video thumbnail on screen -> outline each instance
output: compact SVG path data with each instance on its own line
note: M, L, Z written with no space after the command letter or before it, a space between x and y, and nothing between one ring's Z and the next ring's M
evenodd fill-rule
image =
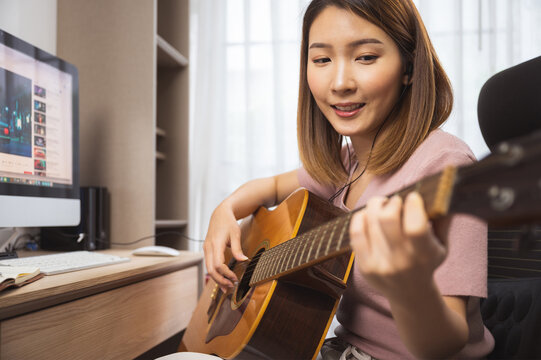
M0 152L8 154L17 155L28 157L32 157L32 123L31 119L32 109L32 84L31 79L24 77L7 70L0 68Z

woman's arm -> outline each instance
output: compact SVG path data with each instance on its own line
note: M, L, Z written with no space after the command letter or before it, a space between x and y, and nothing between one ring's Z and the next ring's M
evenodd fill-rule
M434 282L433 283L416 289L410 289L410 294L404 296L400 299L390 300L392 313L397 325L401 338L410 352L421 359L437 359L451 357L463 348L467 343L469 332L466 317L466 298L460 297L442 296ZM418 293L412 296L413 291Z
M297 169L273 177L263 178L250 181L240 187L222 202L213 212L203 247L205 255L206 266L209 274L219 285L223 290L238 280L236 276L227 266L224 255L226 247L230 246L234 258L240 261L247 260L246 256L242 253L240 236L241 232L237 220L250 215L261 206L270 207L279 203L300 186L297 177Z
M460 350L466 343L469 335L466 319L466 302L464 298L442 296L438 289L434 280L434 272L446 257L447 249L445 235L438 231L439 239L434 233L427 217L421 197L416 193L411 193L404 202L397 196L390 199L376 198L369 201L367 207L352 217L350 230L352 247L355 252L357 266L368 282L389 300L392 313L401 337L410 352L419 358L439 358L451 356Z

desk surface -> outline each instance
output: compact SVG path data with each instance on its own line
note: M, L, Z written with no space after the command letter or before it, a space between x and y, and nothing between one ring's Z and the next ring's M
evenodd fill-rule
M108 253L131 258L129 262L55 275L46 276L34 282L20 288L5 290L0 293L0 320L9 318L26 313L98 293L169 273L202 263L202 254L182 251L179 257L131 256L131 250L110 249L98 252ZM46 252L33 252L32 255L40 255Z

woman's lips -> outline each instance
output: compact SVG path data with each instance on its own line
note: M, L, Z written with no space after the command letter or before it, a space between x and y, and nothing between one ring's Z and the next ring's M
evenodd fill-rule
M341 103L339 104L331 105L331 106L337 115L343 117L351 117L357 114L364 107L365 103Z

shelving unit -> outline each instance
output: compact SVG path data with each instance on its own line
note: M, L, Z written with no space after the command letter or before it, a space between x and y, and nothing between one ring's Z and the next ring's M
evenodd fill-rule
M157 154L163 153L166 157L157 157L156 180L156 216L155 227L157 233L168 232L169 235L163 235L156 239L157 243L178 248L188 248L183 236L187 227L188 207L188 161L189 73L188 67L189 47L189 0L158 0L157 7L158 18L156 39L157 53L157 126L156 131L157 137ZM171 230L176 231L178 235L171 235Z
M165 40L158 34L156 37L157 45L158 67L183 67L188 65L188 60L181 53Z
M156 220L156 224L155 225L157 229L164 229L179 228L183 228L188 225L186 224L189 223L185 220Z
M111 239L113 243L129 243L152 234L174 230L179 236L158 236L155 242L182 249L187 247L183 239L188 223L188 196L189 72L188 68L189 48L189 0L92 0L58 0L58 26L57 51L59 56L76 65L79 70L80 88L80 143L81 185L106 186L111 194ZM153 244L152 238L130 246L135 247Z

